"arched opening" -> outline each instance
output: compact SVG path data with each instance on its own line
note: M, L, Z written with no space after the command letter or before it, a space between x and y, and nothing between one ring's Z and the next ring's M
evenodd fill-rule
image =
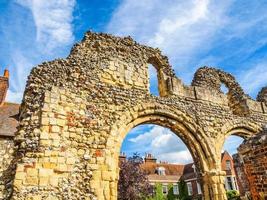
M221 157L221 166L222 170L226 172L225 181L225 187L227 194L227 196L233 196L233 195L237 197L239 196L243 198L247 197L248 199L249 195L249 190L248 181L245 173L244 166L242 158L238 152L238 148L242 143L244 141L244 137L247 137L241 133L236 133L233 135L231 135L226 138L223 147Z
M220 91L225 94L227 95L229 91L229 88L223 83L221 83Z
M148 64L148 74L149 84L149 88L150 94L157 96L159 96L159 90L158 75L157 69L151 64Z
M119 161L120 163L120 178L118 184L118 199L126 199L130 197L126 195L131 195L129 191L137 191L133 187L142 188L137 185L145 182L139 181L139 183L131 183L130 188L124 183L127 182L126 177L132 180L141 180L144 175L150 188L150 190L147 195L153 198L182 198L183 195L194 198L198 198L202 197L201 181L199 175L199 171L193 161L193 158L189 150L183 140L179 137L180 133L175 133L165 126L161 126L153 124L141 124L130 130L124 139L121 148L121 152ZM136 154L137 153L142 160L140 166L141 172L135 174L128 169L132 168L129 164Z

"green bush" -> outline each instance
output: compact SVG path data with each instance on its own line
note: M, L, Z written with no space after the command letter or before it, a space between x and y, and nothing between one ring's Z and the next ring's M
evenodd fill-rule
M240 200L240 196L238 192L239 191L234 190L230 190L226 192L227 198L229 200Z

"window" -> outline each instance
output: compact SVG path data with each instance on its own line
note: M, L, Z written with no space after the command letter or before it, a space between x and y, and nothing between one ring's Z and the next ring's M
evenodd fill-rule
M197 182L197 188L198 194L202 194L201 187L199 182Z
M234 189L231 177L226 177L227 179L228 190L234 190Z
M157 170L158 175L165 175L165 168L163 167L159 167Z
M230 160L226 160L226 170L231 170L231 161Z
M168 189L167 185L163 185L162 188L164 196L165 195L169 194L168 193Z
M173 185L173 193L174 195L178 195L179 193L179 189L178 185Z
M193 195L193 191L192 184L191 182L187 182L188 194L188 195L192 196L190 195Z

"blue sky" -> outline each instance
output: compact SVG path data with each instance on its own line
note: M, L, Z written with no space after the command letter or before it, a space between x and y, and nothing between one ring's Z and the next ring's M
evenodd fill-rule
M218 67L235 75L237 79L246 92L254 98L261 87L267 85L267 0L250 1L226 0L222 1L208 0L144 0L140 1L132 0L28 0L0 0L0 73L6 68L10 69L11 76L8 100L14 102L20 102L22 97L27 77L32 67L44 61L67 56L72 45L83 37L84 32L90 29L97 32L106 32L121 36L131 36L139 42L155 47L159 47L169 58L177 75L187 84L191 82L193 74L198 67L205 65ZM124 151L131 153L133 146L140 144L136 138L150 132L152 136L156 130L162 134L154 136L146 147L151 146L145 151L151 151L161 158L166 153L182 152L180 158L184 157L185 147L179 146L169 149L164 152L156 152L151 148L156 144L156 138L165 136L170 138L169 133L166 129L161 129L156 126L146 126L138 134L133 130L125 140ZM176 160L171 162L179 162L179 156L175 155ZM152 82L157 78L152 73ZM237 138L231 139L236 142ZM151 90L156 91L155 87ZM180 145L181 141L176 143Z

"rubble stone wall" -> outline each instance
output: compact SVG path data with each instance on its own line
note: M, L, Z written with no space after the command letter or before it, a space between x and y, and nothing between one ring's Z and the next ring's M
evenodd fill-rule
M138 44L129 37L121 38L105 34L97 34L88 32L80 43L76 44L67 58L43 63L32 70L28 79L20 112L20 123L15 139L17 147L16 156L14 160L17 166L14 181L12 199L86 199L113 200L117 199L117 186L119 171L118 161L121 144L127 133L133 128L141 124L151 123L160 125L170 129L181 138L190 150L203 183L202 191L205 199L219 200L226 199L224 187L224 179L225 173L221 169L221 151L226 137L233 134L248 138L259 132L267 121L267 115L261 102L255 101L244 95L239 87L235 87L240 98L231 98L220 91L217 86L210 88L199 80L205 80L206 75L190 86L184 85L180 79L176 77L166 56L161 55L160 50ZM152 64L157 69L159 96L154 96L149 93L148 64ZM217 73L213 73L217 69L205 68L217 80ZM227 85L230 89L232 83L237 84L233 77L226 74L232 82ZM239 108L244 108L245 115Z
M11 195L12 187L12 176L14 172L14 168L11 169L11 163L13 159L14 155L14 144L13 137L0 137L0 199L7 199Z

